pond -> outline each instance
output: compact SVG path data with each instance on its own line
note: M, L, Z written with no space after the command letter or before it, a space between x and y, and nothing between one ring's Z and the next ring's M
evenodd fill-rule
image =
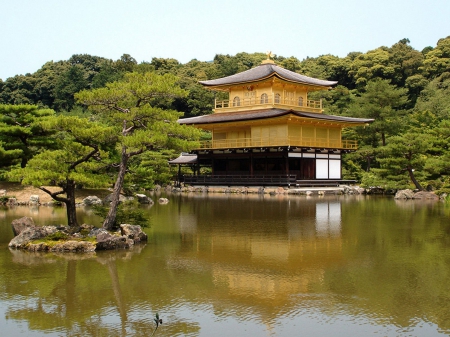
M150 336L155 328L154 317L157 312L164 321L154 336L367 336L446 336L450 334L450 207L443 202L399 201L386 197L350 196L291 196L208 194L171 194L167 205L156 204L145 209L151 217L151 227L146 229L150 241L129 251L100 252L93 254L42 254L8 250L7 244L12 237L11 220L24 216L32 216L37 224L65 224L64 208L38 207L21 207L0 209L0 317L1 335L9 336ZM78 209L80 222L100 224L100 220L88 210Z

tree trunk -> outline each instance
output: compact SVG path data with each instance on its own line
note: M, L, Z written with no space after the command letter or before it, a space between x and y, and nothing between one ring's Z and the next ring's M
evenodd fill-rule
M407 168L407 170L409 174L411 180L414 184L416 188L417 189L421 191L423 190L423 188L420 184L416 179L414 175L413 170L412 168Z
M370 172L371 166L371 157L369 156L366 157L367 161L367 165L366 172Z
M76 215L75 193L75 182L73 181L67 181L66 192L66 200L64 201L66 205L66 209L68 222L68 226L74 228L79 228Z
M126 147L124 145L122 148L121 159L118 176L115 183L112 195L112 198L110 206L109 211L103 223L102 227L107 230L112 230L114 226L116 218L117 213L117 209L120 201L120 193L122 189L124 182L125 175L127 167L129 156L126 151Z

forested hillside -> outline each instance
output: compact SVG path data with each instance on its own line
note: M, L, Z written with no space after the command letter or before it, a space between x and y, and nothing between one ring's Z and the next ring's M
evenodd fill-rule
M365 53L353 52L342 58L331 55L326 55L300 60L293 56L288 57L275 55L273 59L279 66L311 77L339 81L337 87L316 97L324 99L325 113L355 117L374 118L376 122L364 128L347 130L345 137L358 140L359 148L357 152L346 155L344 165L344 178L358 179L364 186L379 186L385 188L401 188L434 189L442 192L450 190L450 37L439 39L436 44L419 51L411 47L409 39L404 39L389 47L383 46ZM185 117L211 113L215 94L202 88L197 81L217 78L234 74L259 65L266 55L262 53L247 54L243 52L233 56L217 54L211 62L192 60L184 65L173 59L152 58L151 62L137 63L132 56L125 54L118 60L110 60L102 57L87 55L73 55L68 61L48 62L33 74L19 75L0 81L0 104L9 105L29 104L36 105L41 114L51 108L56 114L82 116L90 114L83 105L78 104L73 94L81 91L102 88L108 83L123 79L125 74L133 72L141 73L152 72L161 75L169 73L178 76L180 87L188 93L169 102L156 102L162 108L168 108L182 112ZM1 165L5 171L17 164L24 166L36 148L27 148L27 157L13 152L20 140L7 130L12 127L5 115L5 110L0 111L0 153ZM46 140L46 135L37 133L33 137L41 141Z

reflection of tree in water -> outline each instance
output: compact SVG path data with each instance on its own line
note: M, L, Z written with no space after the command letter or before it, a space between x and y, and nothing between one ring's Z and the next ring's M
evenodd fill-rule
M39 276L29 277L30 283L23 287L34 288L31 294L27 294L26 304L21 303L20 309L15 305L10 305L5 318L14 320L27 322L30 330L44 331L48 332L63 331L66 335L95 336L149 336L155 327L153 309L149 309L143 319L132 320L134 316L142 317L142 313L136 316L134 311L130 320L128 297L124 296L123 288L127 289L127 294L131 293L128 285L121 283L117 262L131 259L134 254L139 254L144 246L138 244L132 251L101 252L96 254L66 254L59 256L47 253L29 253L12 249L13 260L33 270L33 274L38 274L41 269L51 269L60 270L65 267L65 274L56 271L53 279L39 280ZM187 323L175 318L173 323L163 329L158 329L158 336L172 336L181 331L191 333L199 330L198 324ZM105 267L99 270L98 263ZM20 289L16 289L15 294L20 293ZM120 318L120 324L115 321ZM80 260L85 260L80 265Z

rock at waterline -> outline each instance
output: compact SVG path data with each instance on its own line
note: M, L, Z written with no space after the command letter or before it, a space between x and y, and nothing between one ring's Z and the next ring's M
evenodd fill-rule
M154 203L152 199L150 199L147 195L143 194L137 194L135 195L137 199L140 204L148 204L152 205Z
M58 231L56 227L52 226L47 226L39 227L33 226L35 227L29 227L20 232L20 234L14 237L10 242L8 246L11 248L22 249L26 248L28 244L35 240L37 240L48 236L54 234Z
M14 236L16 236L26 229L31 227L35 227L35 224L32 218L30 217L21 217L23 218L13 220L11 224Z
M159 204L168 204L169 202L170 201L166 198L159 198L158 201Z
M39 204L39 195L31 195L29 200L30 204Z
M147 234L142 231L141 226L128 224L121 224L120 227L122 236L126 236L127 238L132 239L135 243L138 242L146 241L149 239L148 238Z
M133 246L134 245L134 241L130 239L125 236L120 236L111 234L107 232L103 232L99 234L98 234L96 238L97 239L96 250L104 250L123 249L127 249Z
M409 189L404 189L406 190L400 190L396 193L394 198L397 199L413 199L414 195L414 193L413 191Z
M434 193L435 192L420 191L415 193L415 192L409 189L404 189L406 190L400 190L396 193L394 198L397 199L420 199L435 200L439 200L439 196Z
M439 200L439 196L432 192L422 191L418 191L420 192L415 193L413 197L413 199L422 199L435 200Z
M88 196L82 200L82 205L84 206L101 205L103 204L103 202L99 197L95 196Z

